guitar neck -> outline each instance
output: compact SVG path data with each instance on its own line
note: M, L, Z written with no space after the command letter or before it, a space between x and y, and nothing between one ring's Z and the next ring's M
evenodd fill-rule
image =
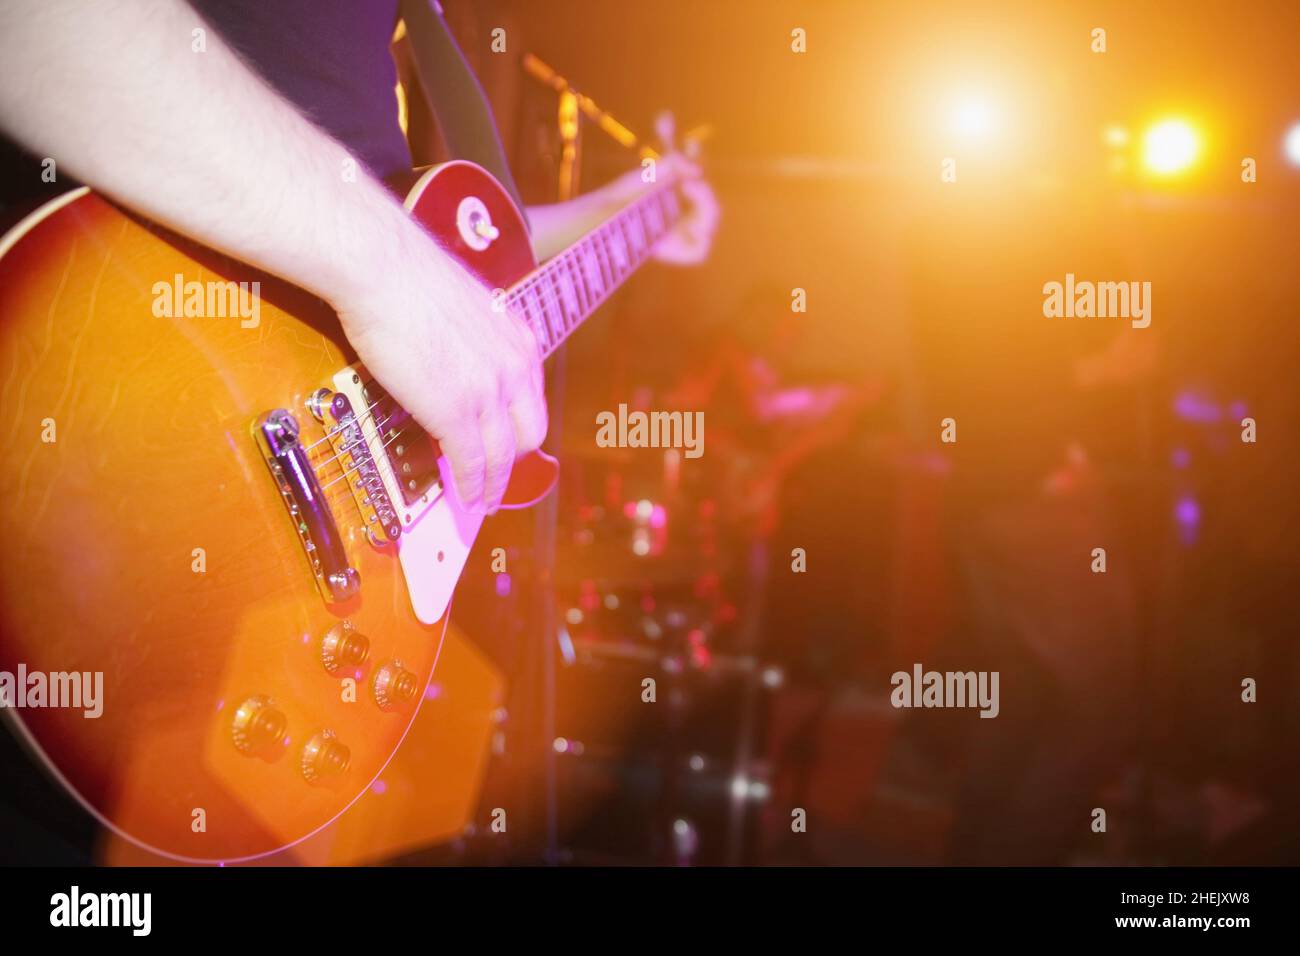
M507 305L528 322L547 357L627 279L648 259L656 242L673 227L683 212L674 182L656 186L560 254L548 260L509 289L506 294Z

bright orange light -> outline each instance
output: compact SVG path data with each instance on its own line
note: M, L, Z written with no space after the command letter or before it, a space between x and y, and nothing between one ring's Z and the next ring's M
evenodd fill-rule
M1200 151L1200 136L1188 122L1178 119L1170 119L1159 122L1148 130L1144 138L1143 160L1147 168L1159 175L1167 176L1186 171L1196 160Z
M953 116L953 124L956 131L963 136L972 137L982 137L990 131L994 124L994 116L989 106L984 100L972 99L960 103L955 110Z
M1300 122L1291 126L1286 135L1284 142L1284 147L1287 158L1293 165L1300 166Z

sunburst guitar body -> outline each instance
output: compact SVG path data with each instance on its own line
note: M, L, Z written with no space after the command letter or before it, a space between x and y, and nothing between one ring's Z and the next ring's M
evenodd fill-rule
M244 861L291 846L327 825L364 792L401 744L435 671L448 603L482 519L459 510L446 492L439 449L356 363L332 311L308 294L139 219L84 188L52 201L0 239L0 441L0 675L8 674L3 712L40 761L104 824L151 851L187 861ZM520 213L499 183L471 163L450 163L422 174L406 196L407 210L490 288L513 288L537 267ZM555 461L535 452L517 464L506 503L524 506L547 492L555 480ZM564 326L574 317L558 306L532 317Z

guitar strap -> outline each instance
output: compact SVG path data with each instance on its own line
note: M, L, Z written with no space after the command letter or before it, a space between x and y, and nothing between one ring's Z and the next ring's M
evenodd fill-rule
M492 174L509 191L522 213L525 207L508 165L491 108L486 96L450 32L436 0L404 0L402 10L414 54L415 65L444 139L453 156L476 163Z

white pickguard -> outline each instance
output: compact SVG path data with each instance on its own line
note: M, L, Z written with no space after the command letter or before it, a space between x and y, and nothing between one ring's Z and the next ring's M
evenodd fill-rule
M424 624L432 624L441 618L449 603L483 520L483 515L468 514L452 503L450 495L443 493L416 523L405 529L398 543L399 556L413 609L418 619ZM444 488L448 477L444 471Z
M384 442L371 416L361 415L359 422L376 468L381 474L403 529L397 541L398 554L414 612L422 623L433 624L443 616L485 516L466 512L445 489L451 487L449 466L445 458L438 459L442 483L409 507L403 502L398 489L398 480L384 451ZM361 383L366 377L364 369L358 365L342 369L333 377L335 388L348 396L355 410L369 407Z

